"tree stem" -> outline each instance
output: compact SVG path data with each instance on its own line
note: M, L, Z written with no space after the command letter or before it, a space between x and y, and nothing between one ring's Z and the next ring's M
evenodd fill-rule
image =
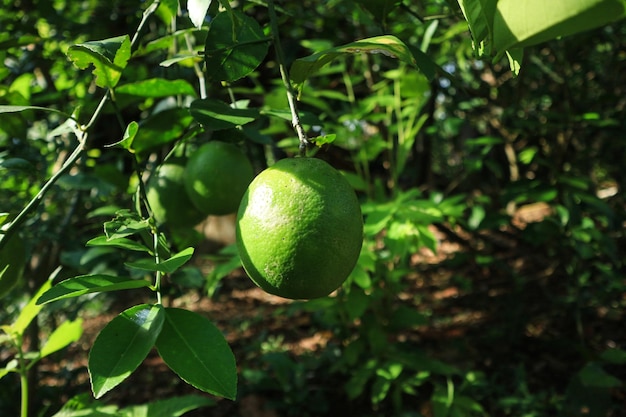
M273 0L268 0L268 9L274 46L282 80L285 87L292 117L292 125L298 136L299 142L299 156L305 156L306 148L309 143L301 123L296 103L296 95L289 78L288 71L286 67L285 58L280 39L278 27L278 23Z

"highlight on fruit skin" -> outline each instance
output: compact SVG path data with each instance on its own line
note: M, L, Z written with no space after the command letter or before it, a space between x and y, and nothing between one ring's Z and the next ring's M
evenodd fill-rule
M237 209L242 196L254 176L254 171L251 163L244 153L235 145L231 143L214 140L201 146L191 154L186 165L184 187L193 204L198 210L206 215L222 215L234 213Z
M363 243L363 220L358 199L352 187L340 173L327 163L317 158L298 157L280 160L257 176L249 186L241 201L237 216L237 245L243 266L252 281L269 293L291 299L307 299L323 297L340 287L355 267Z

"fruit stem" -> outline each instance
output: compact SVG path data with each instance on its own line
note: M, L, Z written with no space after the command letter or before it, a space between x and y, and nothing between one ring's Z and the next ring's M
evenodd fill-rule
M292 117L292 125L298 136L299 142L299 156L305 156L306 148L309 143L301 123L296 103L296 96L292 85L290 81L288 71L286 67L284 53L281 45L276 14L273 0L268 0L267 4L271 27L272 36L274 40L274 46L282 80L285 87Z

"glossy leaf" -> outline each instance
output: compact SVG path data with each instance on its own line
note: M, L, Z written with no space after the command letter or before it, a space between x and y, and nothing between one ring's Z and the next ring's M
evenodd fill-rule
M206 318L188 310L173 308L166 308L164 325L156 344L159 353L167 365L186 382L203 391L234 400L237 392L237 373L234 356L222 333Z
M35 110L48 112L55 113L62 115L68 118L71 118L71 116L67 114L56 109L44 107L36 106L30 106L8 105L0 105L0 113L13 113L26 111L31 110Z
M177 270L189 260L193 256L194 248L189 247L162 262L156 263L154 259L148 258L132 262L127 262L126 265L133 268L150 271L159 271L165 273L171 273Z
M95 77L96 85L105 88L114 88L118 82L130 56L130 39L128 35L124 35L99 41L92 41L70 46L67 52L68 56L77 67L81 69L85 69L93 65L94 66L93 73Z
M123 277L99 274L85 275L67 279L59 283L38 297L37 304L43 304L62 299L75 297L90 293L103 292L132 289L147 287L151 285L148 281L142 280L136 280Z
M252 18L236 10L219 13L210 24L205 47L205 60L208 74L212 79L231 82L239 79L249 74L256 69L266 56L269 47L268 40L259 24Z
M139 305L130 308L119 315L106 325L96 338L90 352L88 366L92 388L95 398L99 398L126 379L139 365L145 358L154 345L162 329L164 318L164 313L162 305Z
M234 108L221 101L213 99L202 99L191 102L190 112L194 119L203 125L207 130L220 130L232 128L239 126L244 125L253 121L258 117L258 111L254 109L244 109Z
M40 357L42 358L60 350L79 339L83 332L82 323L84 322L80 318L73 321L65 321L51 333L48 339L41 349L40 352Z

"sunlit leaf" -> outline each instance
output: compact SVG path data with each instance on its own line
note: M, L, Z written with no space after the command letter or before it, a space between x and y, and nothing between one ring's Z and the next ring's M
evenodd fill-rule
M89 355L88 368L94 397L99 398L126 379L139 365L145 358L154 345L162 329L164 318L164 313L162 305L140 305L129 308L109 322L99 334L94 342Z
M211 4L212 0L188 0L187 4L187 8L189 13L189 17L193 24L198 28L199 28L203 25L206 15Z
M79 339L83 332L82 324L83 320L79 318L73 321L65 321L57 328L52 332L40 351L40 357L42 358L62 349Z

